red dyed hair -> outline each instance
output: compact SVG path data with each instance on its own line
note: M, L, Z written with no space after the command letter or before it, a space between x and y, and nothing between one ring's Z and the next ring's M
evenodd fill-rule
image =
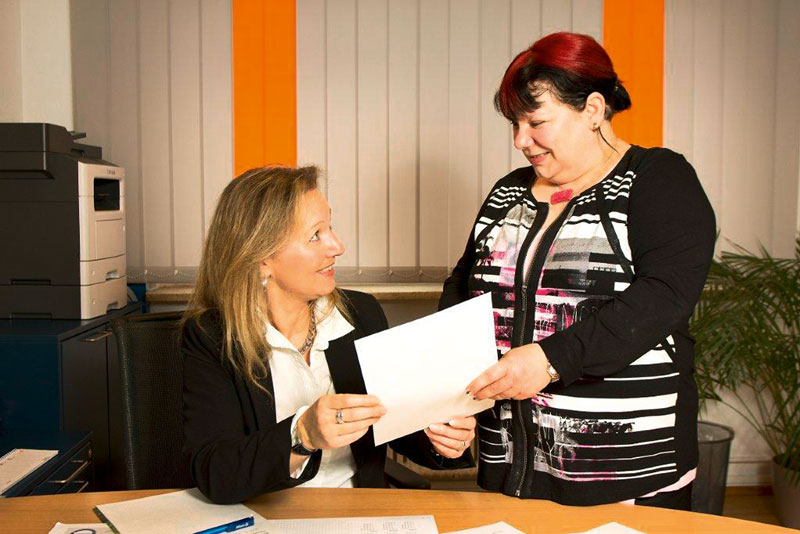
M619 82L610 57L600 44L589 35L567 32L559 32L545 36L516 56L507 69L494 99L496 109L511 121L538 108L537 97L546 89L553 91L558 100L578 110L582 110L589 95L593 92L599 92L605 97L607 105L606 115L608 119L614 114L630 107L631 103L627 92Z

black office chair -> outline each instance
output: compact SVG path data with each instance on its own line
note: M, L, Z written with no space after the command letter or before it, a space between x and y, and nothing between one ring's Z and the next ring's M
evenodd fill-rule
M187 488L193 486L182 450L183 437L182 402L182 354L180 348L180 311L125 317L112 321L111 325L117 339L121 372L123 427L123 442L127 489ZM430 489L430 482L422 476L387 457L385 471L391 485L398 488Z
M117 338L121 375L123 430L123 444L127 489L189 488L193 486L187 464L182 452L183 434L182 403L183 365L180 347L180 312L171 312L126 317L112 321L111 326Z

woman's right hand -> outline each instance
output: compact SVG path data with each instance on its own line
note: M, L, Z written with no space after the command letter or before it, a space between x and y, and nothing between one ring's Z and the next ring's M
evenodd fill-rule
M369 427L380 419L386 413L386 409L375 395L343 394L323 395L301 415L297 422L299 435L306 446L313 449L331 449L346 446L362 437L367 431ZM337 422L337 411L341 411L341 422Z

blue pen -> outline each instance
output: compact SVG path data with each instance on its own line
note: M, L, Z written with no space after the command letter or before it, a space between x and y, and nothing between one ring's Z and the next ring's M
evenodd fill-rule
M255 525L254 524L254 517L250 516L242 519L237 520L218 526L196 532L193 534L215 534L232 532Z

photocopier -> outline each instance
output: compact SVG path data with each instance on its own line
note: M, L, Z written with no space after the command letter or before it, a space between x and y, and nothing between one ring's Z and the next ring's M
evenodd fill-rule
M103 160L101 147L77 143L65 127L44 123L0 123L0 300L0 318L90 319L127 305L124 169Z

